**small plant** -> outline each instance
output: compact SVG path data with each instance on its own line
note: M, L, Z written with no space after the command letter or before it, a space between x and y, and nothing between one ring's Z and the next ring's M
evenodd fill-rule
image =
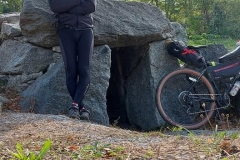
M170 127L172 128L168 127L166 128L168 129L172 132L175 133L173 132L177 133L183 131L183 129L180 125L179 127Z
M182 128L189 134L187 135L191 138L195 145L202 145L202 140L191 131L185 128Z
M16 146L16 151L17 151L16 153L11 151L10 152L14 158L16 158L20 160L42 160L42 159L48 151L49 150L51 145L51 141L49 140L47 140L44 144L39 154L37 156L36 154L32 152L26 153L24 152L23 148L20 143L17 143Z
M113 157L121 159L121 156L123 159L124 153L124 147L119 146L117 147L111 147L111 145L109 144L101 145L97 142L95 142L94 145L85 146L84 148L80 150L80 157L83 158L101 158L108 158Z
M213 144L215 145L219 145L219 143L223 140L226 135L226 132L224 131L218 132L218 125L216 125L215 130L213 136Z
M208 145L209 143L212 150L215 149L216 152L220 152L222 157L226 156L230 156L236 153L240 152L240 151L234 144L233 146L233 141L239 137L239 134L237 133L233 133L229 135L227 135L226 131L224 131L218 132L218 127L217 124L213 136L212 134L212 138L208 139ZM226 158L225 158L226 160L228 159Z
M154 154L153 151L149 149L145 155L144 154L144 158L152 158Z

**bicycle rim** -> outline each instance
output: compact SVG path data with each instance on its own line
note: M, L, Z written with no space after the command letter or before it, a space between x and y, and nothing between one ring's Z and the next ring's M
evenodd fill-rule
M181 69L172 72L163 78L159 85L157 89L156 98L156 102L158 110L161 115L166 121L172 125L176 126L180 126L187 129L196 129L200 127L206 123L210 119L214 112L215 102L212 100L205 101L201 99L202 97L210 99L214 99L214 91L212 86L208 80L203 75L198 82L195 82L197 78L201 75L200 73L190 69ZM186 98L188 94L189 95L196 95L200 96L199 100L193 100L190 98ZM194 82L194 87L191 89L189 89L191 84ZM187 101L186 99L191 99Z

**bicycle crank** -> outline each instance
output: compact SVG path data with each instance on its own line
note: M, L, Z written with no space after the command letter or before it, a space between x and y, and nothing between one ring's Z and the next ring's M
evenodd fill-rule
M218 103L218 104L221 103L221 105L220 105L221 107L215 107L212 109L206 109L206 104L205 102L201 102L200 107L202 110L202 111L190 113L191 112L186 112L190 115L203 113L216 110L220 109L224 109L228 107L230 104L230 98L228 96L220 94L190 94L191 97L191 95L194 96L210 96L212 100ZM214 100L213 96L214 98L215 96L220 98L217 98ZM190 109L191 108L187 109L190 110Z
M187 112L190 115L203 113L207 112L224 108L228 107L230 103L230 101L227 97L225 94L225 96L221 94L192 94L191 92L187 91L183 91L179 94L178 99L179 103L183 106L188 107ZM210 102L217 102L217 104L221 107L215 107L212 109L206 109L207 105L206 106L206 102L204 102L204 100ZM194 112L190 112L190 111L194 105L194 102L199 102L199 106L202 111ZM211 98L204 98L202 97L207 96Z

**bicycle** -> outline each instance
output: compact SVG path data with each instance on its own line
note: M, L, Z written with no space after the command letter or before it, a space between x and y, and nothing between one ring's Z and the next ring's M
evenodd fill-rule
M202 55L201 59L204 65L199 69L195 69L183 67L172 72L164 76L160 82L157 88L156 97L156 102L157 108L161 116L170 124L174 126L180 126L187 129L196 129L202 126L206 123L213 117L214 113L220 109L226 108L230 106L232 96L228 94L233 88L235 83L239 80L240 74L240 58L238 58L240 55L240 46L233 51L219 58L219 64L214 66L209 63ZM191 46L191 49L198 50L208 46L203 46L197 47ZM215 71L220 71L218 70L222 71L216 75Z

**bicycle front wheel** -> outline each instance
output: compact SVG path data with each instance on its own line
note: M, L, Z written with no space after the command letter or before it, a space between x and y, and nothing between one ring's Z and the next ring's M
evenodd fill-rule
M158 110L161 115L166 121L172 125L176 126L180 126L187 129L196 129L200 127L206 123L212 116L214 112L214 108L216 107L214 100L215 98L214 94L214 90L211 84L205 76L199 77L202 75L198 72L190 69L185 68L183 69L175 70L164 77L159 84L157 89L156 98L156 102Z

